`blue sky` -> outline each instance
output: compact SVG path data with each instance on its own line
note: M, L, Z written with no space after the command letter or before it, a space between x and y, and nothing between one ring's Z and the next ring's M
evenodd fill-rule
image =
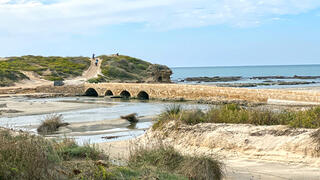
M90 56L93 52L97 54L107 54L118 53L133 56L153 62L172 66L223 66L256 65L301 64L319 64L320 60L320 0L89 0L0 0L0 57L26 55L31 54L35 55L84 56Z

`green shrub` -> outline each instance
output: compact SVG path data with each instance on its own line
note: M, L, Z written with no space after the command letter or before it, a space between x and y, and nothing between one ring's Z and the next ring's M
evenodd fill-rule
M101 70L102 74L108 79L113 80L123 80L121 81L130 80L137 80L139 81L145 78L148 74L147 75L147 70L151 63L135 58L127 56L107 56L103 55L105 56L99 56L103 61L102 60Z
M99 75L97 78L93 78L88 80L89 83L99 83L106 82L106 80L103 76Z
M70 139L64 139L63 142L59 143L56 148L59 155L63 160L70 160L75 158L80 159L102 160L104 160L108 159L108 156L107 156L94 145L84 144L83 146L79 146L74 140Z
M14 70L0 69L0 87L11 86L15 84L13 83L20 81L20 80L29 79L29 78L20 72Z
M0 163L0 179L6 179L10 180L21 179L59 179L59 174L56 170L57 164L60 160L58 155L53 148L52 143L40 137L26 134L14 135L10 134L10 132L3 129L0 133Z
M206 112L199 110L181 110L183 109L175 110L174 108L168 109L159 115L158 120L154 125L153 129L160 127L164 124L170 120L177 120L183 123L190 125L194 125L200 123L223 123L242 124L265 125L287 125L294 128L320 128L320 107L315 107L308 110L302 111L290 111L274 112L266 110L259 110L246 108L233 104L228 104L218 108L213 108Z
M181 119L180 119L183 123L192 125L204 122L206 121L206 115L202 110L198 109L194 110L184 111L183 112L181 115Z
M182 111L182 106L178 104L173 104L168 106L167 106L164 111L160 114L158 120L152 127L154 130L158 128L163 127L161 126L167 122L167 121L174 120L178 119L181 115L180 114Z

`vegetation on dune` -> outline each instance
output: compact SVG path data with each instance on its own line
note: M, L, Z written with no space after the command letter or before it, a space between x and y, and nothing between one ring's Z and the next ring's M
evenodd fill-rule
M181 154L174 150L174 148L169 146L164 146L161 142L158 146L150 148L143 148L139 147L136 149L134 149L130 156L129 161L129 166L133 168L147 168L151 169L154 168L160 171L170 172L176 174L180 174L189 179L210 180L217 180L222 179L223 175L223 166L221 162L210 157L203 156L201 157L194 157L181 155Z
M0 78L0 85L4 86L8 86L15 82L18 82L19 80L26 79L26 77L21 75L21 71L31 71L36 73L45 79L53 81L56 80L62 80L70 77L81 76L83 72L90 66L89 58L85 57L58 57L50 56L52 57L32 56L24 56L20 57L12 57L6 58L9 60L4 61L0 61L0 73L2 74L7 72L11 72L11 74L4 76L0 76L5 78Z
M96 83L108 81L108 82L112 81L125 82L170 82L170 78L172 71L166 66L154 64L135 58L127 56L121 55L115 55L109 56L103 55L98 58L102 59L101 70L103 77L96 78L88 81L92 83Z
M94 165L94 160L100 159L105 160L109 159L104 153L93 146L86 145L84 146L78 146L73 140L67 139L61 142L51 141L39 136L32 135L25 133L14 134L7 130L0 130L0 162L1 160L0 169L0 179L16 180L17 179L37 179L42 180L53 179L82 179L80 178L90 179L85 177L97 177L91 179L98 179L103 176L100 172L99 165ZM86 165L80 171L77 164L81 164ZM81 172L91 173L91 175L85 174L83 175Z
M151 63L135 58L127 56L119 55L121 56L109 56L104 55L102 56L98 57L102 59L101 71L105 78L109 80L141 80L148 75L146 71L151 64Z
M307 110L301 111L288 111L276 112L265 110L260 110L247 108L234 104L228 104L218 108L213 108L205 112L201 110L184 110L180 107L178 108L173 106L164 111L159 117L157 122L154 124L153 128L156 129L161 127L167 122L171 120L177 120L181 122L189 125L193 125L201 123L223 123L242 124L265 125L287 125L294 128L320 128L320 107L314 107Z
M108 160L108 156L106 155L101 151L94 145L84 144L83 146L79 146L74 140L70 139L64 139L62 142L58 143L55 144L55 149L57 149L58 155L63 159L61 160L65 160L69 161L73 159L82 159L101 160Z
M62 179L84 179L107 180L130 179L156 179L187 180L182 171L176 173L159 168L141 166L138 161L135 163L131 161L129 166L120 166L114 165L108 161L109 159L108 155L97 148L97 146L86 144L82 146L77 145L73 139L63 139L62 141L58 141L46 139L40 136L32 135L25 133L19 133L6 130L0 130L0 162L0 179L16 180L29 179L49 180ZM174 156L165 158L173 165L175 158ZM162 154L158 158L162 158ZM138 152L134 154L140 154ZM156 164L160 166L162 164Z
M52 144L48 141L43 138L35 136L32 136L25 134L14 136L16 135L11 135L9 131L0 131L0 139L1 143L0 150L0 179L58 179L59 175L55 169L59 162L59 156L53 148Z
M93 78L88 80L89 83L101 83L106 82L106 79L102 76L100 75L99 74L97 78Z
M10 86L14 85L14 83L24 79L28 79L28 77L21 73L21 72L13 70L1 69L0 70L0 87ZM1 60L0 62L1 64Z

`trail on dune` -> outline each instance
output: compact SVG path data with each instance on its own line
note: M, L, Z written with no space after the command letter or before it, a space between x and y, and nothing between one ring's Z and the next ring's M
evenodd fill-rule
M98 59L98 63L99 64L95 65L95 59L91 59L91 64L89 68L82 74L82 76L71 79L65 80L65 84L70 85L76 85L84 83L88 80L94 78L98 77L99 74L101 74L101 66L102 60L100 58L96 58Z
M98 76L101 72L100 66L101 68L101 62L102 60L98 58L99 61L97 67L95 64L95 60L91 59L91 64L87 71L84 72L81 78L83 78L87 80L93 78L98 77Z
M88 80L93 78L98 77L99 74L101 74L101 68L100 70L102 60L98 58L98 63L99 64L95 65L95 59L91 59L91 63L89 68L84 72L83 72L82 76L68 79L67 79L63 82L67 85L78 85L84 83ZM37 74L34 72L24 71L20 71L30 79L28 80L24 80L15 84L14 88L30 88L34 87L52 85L53 83L54 82L43 79Z

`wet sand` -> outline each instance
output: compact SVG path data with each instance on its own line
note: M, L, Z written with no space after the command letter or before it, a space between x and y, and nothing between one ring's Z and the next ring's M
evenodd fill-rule
M100 107L105 107L112 106L112 104L107 102L103 103L97 103L83 102L79 103L73 102L64 102L58 101L54 102L46 101L44 98L42 102L31 101L27 101L24 99L5 97L4 98L0 98L0 107L3 106L0 110L1 111L3 111L1 116L4 117L13 117L29 115L48 114L52 113L56 113L75 110L88 109ZM6 113L9 111L15 111L18 113Z

